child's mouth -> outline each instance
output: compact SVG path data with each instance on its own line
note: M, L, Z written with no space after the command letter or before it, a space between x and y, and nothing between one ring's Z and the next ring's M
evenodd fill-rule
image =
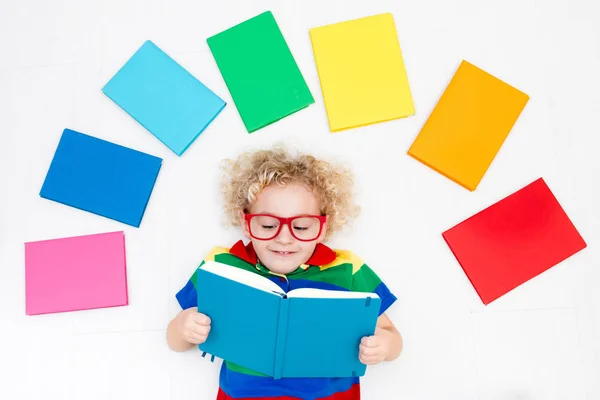
M270 251L280 256L289 256L295 254L295 252L285 251L278 251L272 250Z

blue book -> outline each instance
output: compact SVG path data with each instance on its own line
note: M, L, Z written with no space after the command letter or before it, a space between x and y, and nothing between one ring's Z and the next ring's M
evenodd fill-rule
M351 377L364 375L366 367L358 358L361 337L373 335L378 318L381 300L375 293L363 293L305 288L292 290L286 293L272 281L254 273L212 261L203 264L197 272L198 311L211 317L211 331L206 341L198 347L204 352L275 378Z
M104 87L103 92L180 157L186 150L224 108L226 103L148 39Z
M65 128L40 192L41 197L112 219L135 227L139 227L161 166L163 159Z

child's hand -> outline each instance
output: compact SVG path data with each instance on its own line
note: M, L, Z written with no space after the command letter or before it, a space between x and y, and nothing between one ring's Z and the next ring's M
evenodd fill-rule
M380 363L386 359L391 347L393 339L393 333L381 328L376 328L375 332L373 336L366 336L362 338L359 348L359 360L366 365L372 365Z
M181 313L178 317L179 332L183 340L191 344L196 345L204 343L206 340L211 328L211 320L207 315L200 313L194 308L191 308Z

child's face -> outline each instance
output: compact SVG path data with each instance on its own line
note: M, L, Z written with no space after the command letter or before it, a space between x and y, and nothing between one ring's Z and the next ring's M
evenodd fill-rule
M274 273L286 274L295 270L312 256L317 243L321 242L326 234L326 222L317 240L307 242L298 240L292 235L287 224L281 227L281 230L277 236L269 240L259 240L252 237L242 213L240 216L244 233L252 242L256 253L262 264ZM280 217L292 217L300 215L320 215L319 203L316 197L303 185L293 183L283 187L275 185L268 186L259 194L249 210L249 214L270 214Z

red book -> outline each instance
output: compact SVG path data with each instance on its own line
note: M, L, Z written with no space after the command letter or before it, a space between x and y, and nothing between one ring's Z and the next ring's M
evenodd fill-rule
M444 238L477 292L484 304L488 304L515 288L545 271L586 247L585 242L543 179L539 179L478 213L443 233Z

